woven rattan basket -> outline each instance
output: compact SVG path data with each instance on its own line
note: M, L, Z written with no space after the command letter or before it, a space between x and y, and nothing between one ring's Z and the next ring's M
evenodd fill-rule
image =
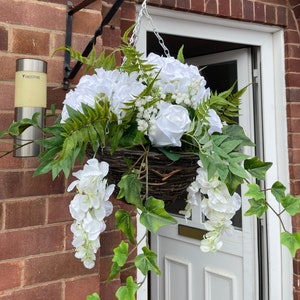
M199 157L193 154L180 153L180 159L175 162L168 159L164 154L157 152L149 152L148 157L148 178L149 196L153 196L168 203L180 200L185 200L187 194L186 189L195 178L197 169L199 166L197 164ZM116 151L111 155L108 148L97 152L96 156L99 161L106 161L110 166L108 178L109 183L118 183L124 173L128 172L128 160L133 164L140 159L144 152L138 149L121 149ZM88 156L93 156L92 150L88 150ZM139 164L135 167L138 168Z

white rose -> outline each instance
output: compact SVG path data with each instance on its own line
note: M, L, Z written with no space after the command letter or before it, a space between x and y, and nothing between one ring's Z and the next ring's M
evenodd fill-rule
M157 147L172 146L181 146L181 142L180 140L184 132L188 130L191 122L189 118L188 111L184 107L177 105L173 105L164 101L159 104L159 111L156 117L150 121L150 127L148 135L151 142L153 146Z

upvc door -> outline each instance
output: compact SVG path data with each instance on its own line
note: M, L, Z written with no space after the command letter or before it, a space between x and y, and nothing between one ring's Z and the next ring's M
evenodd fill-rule
M247 200L243 198L243 205L233 222L235 228L233 236L224 236L223 248L215 254L200 252L200 240L205 232L204 221L200 206L193 208L191 220L187 221L177 212L185 208L185 202L183 198L182 201L167 206L167 210L177 219L179 225L163 227L155 235L151 235L151 247L158 255L158 264L162 271L162 276L153 275L151 279L151 300L158 300L249 300L258 299L258 269L257 232L256 219L252 217L244 217L243 213L247 208ZM252 81L251 58L250 49L243 49L231 51L189 59L188 62L198 66L206 66L203 75L207 78L208 84L212 89L221 91L230 87L237 79L237 88L239 89L247 85ZM245 128L246 134L254 140L253 103L251 85L242 98L241 113L239 123ZM244 149L247 153L253 155L250 149Z

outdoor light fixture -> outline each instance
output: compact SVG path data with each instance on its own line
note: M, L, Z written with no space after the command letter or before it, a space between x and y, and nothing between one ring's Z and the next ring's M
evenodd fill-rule
M44 122L44 113L46 108L47 82L47 62L37 59L24 58L16 60L15 89L15 121L18 121L24 118L31 118L36 112L40 113L39 118L39 126L43 128ZM42 138L42 131L37 128L29 127L20 135L15 140L16 145L14 153L14 157L23 157L38 156L40 152L40 146L29 141L36 140Z

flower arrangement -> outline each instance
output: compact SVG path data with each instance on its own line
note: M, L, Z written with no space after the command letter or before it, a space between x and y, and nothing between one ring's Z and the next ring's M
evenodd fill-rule
M258 183L251 179L264 180L266 171L271 167L271 163L262 161L257 157L250 157L242 152L243 148L255 146L235 120L239 113L240 98L247 87L233 94L233 87L221 93L214 93L207 88L205 79L196 66L185 64L181 48L177 58L169 57L161 57L153 53L146 57L128 42L128 30L123 38L124 45L117 49L124 57L122 65L117 66L114 59L115 51L106 57L104 52L97 58L94 52L90 58L81 57L75 50L68 49L72 56L95 70L94 74L83 76L75 88L66 95L62 112L54 125L44 128L45 138L35 142L44 147L35 175L51 172L54 179L62 172L68 177L78 160L83 164L83 168L72 175L77 179L68 186L68 191L77 190L70 204L70 212L74 220L71 230L74 236L75 256L81 260L86 268L94 268L97 250L100 246L100 235L105 229L105 218L113 212L113 206L109 198L118 187L116 199L122 199L135 207L142 225L151 232L156 232L161 226L175 224L176 220L164 209L164 201L153 196L148 182L150 153L158 153L164 156L166 166L180 160L183 154L193 155L198 161L193 179L188 183L185 210L180 212L188 222L193 207L199 205L206 218L206 228L208 232L201 243L201 250L214 252L222 247L222 235L232 229L232 218L241 206L242 198L237 191L241 184L248 184L247 194L250 206L246 214L261 217L270 206L266 199L266 191L262 191ZM112 157L118 149L126 149L131 152L138 148L141 154L135 162L125 157L126 169L118 182L108 183L110 165L105 160L99 161L96 154L107 150ZM282 206L282 212L273 211L280 219L283 212L294 215L300 211L300 199L285 193L286 189L282 183L276 181L269 190ZM146 245L135 258L134 265L146 276L149 271L161 274L155 261L156 255ZM127 210L119 209L115 214L117 228L125 234L130 243L137 246L135 230L131 215ZM113 279L121 271L129 256L129 243L123 241L115 248L109 280ZM300 246L300 234L287 232L282 222L283 228L281 242L288 247L293 257ZM141 283L136 283L130 275L125 286L120 287L116 294L118 299L134 299L135 292ZM16 136L31 125L37 127L36 115L31 119L13 123L0 137L6 134ZM85 160L87 148L93 153L89 159ZM97 299L98 295L93 295L88 299Z

